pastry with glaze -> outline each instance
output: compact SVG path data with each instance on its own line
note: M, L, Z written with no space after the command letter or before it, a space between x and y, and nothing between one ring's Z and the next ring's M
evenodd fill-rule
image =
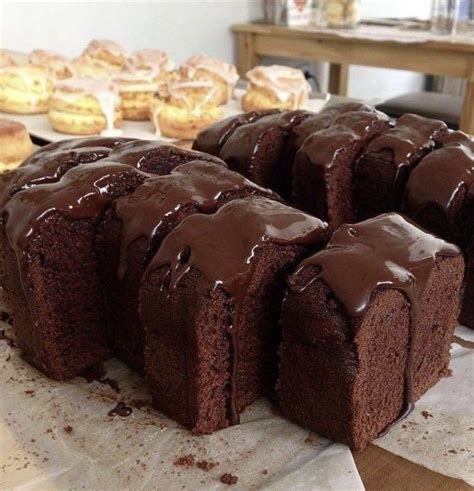
M72 77L73 74L70 60L66 57L56 52L47 50L37 49L31 52L29 56L29 63L47 68L54 79L60 80Z
M271 109L276 108L292 110L297 109L304 108L307 102L311 88L302 71L298 69L285 66L275 65L270 66L258 66L247 72L246 76L249 81L247 89L242 98L241 104L244 111L251 111Z
M209 80L214 83L219 94L219 104L226 104L232 98L233 94L234 88L239 78L237 71L234 65L226 63L220 60L212 58L205 55L197 54L187 59L180 68L180 73L184 79L193 80Z
M26 128L24 125L16 121L5 119L0 119L0 173L17 167L33 152L33 146L30 137Z
M130 70L149 71L161 74L162 77L166 78L166 75L171 75L174 71L174 64L171 60L166 52L158 49L143 49L132 52L126 61L126 69Z
M15 66L17 64L13 58L7 53L3 50L0 50L0 68L11 66Z
M194 140L199 132L218 120L222 117L222 111L219 105L219 94L213 82L204 80L186 81L171 81L161 85L151 101L151 118L155 126L157 135L186 140Z
M115 41L103 39L95 39L90 42L82 53L81 58L92 60L100 65L110 69L111 70L121 70L125 65L127 54L125 50L117 43Z
M53 91L53 81L47 69L43 67L32 65L19 65L0 68L0 111L9 113L26 114L32 114L47 113L49 101Z
M92 135L96 134L109 135L119 133L122 120L120 97L111 83L96 80L81 78L71 78L66 80L57 82L54 87L54 92L51 98L48 116L50 123L55 130L63 133L81 135Z

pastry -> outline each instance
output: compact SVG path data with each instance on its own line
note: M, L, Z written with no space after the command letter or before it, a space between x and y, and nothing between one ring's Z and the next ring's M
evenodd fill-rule
M0 119L0 172L18 167L24 159L32 153L33 149L32 143L29 135L24 125L15 121L4 119Z
M219 93L212 81L172 81L162 84L152 99L151 110L151 117L156 129L156 134L172 138L193 140L199 131L207 127L222 117L222 111L219 107Z
M209 80L213 82L218 90L219 94L219 104L226 104L232 96L234 88L239 78L235 66L205 55L194 55L185 62L180 68L180 72L183 78L191 80Z
M82 58L93 60L99 64L114 70L119 70L123 68L126 61L127 55L124 49L117 43L111 40L95 39L90 42L81 55Z
M174 68L174 64L165 52L158 49L142 49L134 52L126 59L126 68L130 70L140 70L151 71L155 73L159 73L164 76L173 72Z
M111 76L114 71L109 66L91 58L80 57L73 60L71 64L71 70L74 77L83 78L89 78L91 79L107 81Z
M64 79L72 76L72 72L71 63L69 59L58 53L51 51L36 49L29 54L29 63L47 68L54 79Z
M22 65L20 66L15 66L0 68L0 111L9 113L30 114L44 113L48 111L48 105L53 89L53 82L46 68L33 65Z
M82 135L100 134L105 135L117 133L122 121L122 115L119 96L111 84L106 82L82 78L73 78L58 82L54 85L54 92L51 98L48 116L50 123L55 130L64 133Z
M297 109L305 106L311 89L301 70L285 66L273 65L271 66L259 66L247 72L246 76L249 81L248 87L242 98L242 106L245 111L263 110L275 108L288 109Z
M17 63L15 61L9 54L2 50L0 50L0 68L10 66L15 66Z

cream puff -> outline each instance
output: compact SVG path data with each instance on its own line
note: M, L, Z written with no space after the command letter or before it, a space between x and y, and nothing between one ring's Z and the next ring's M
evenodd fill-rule
M93 60L101 65L104 65L113 70L120 70L124 67L127 56L125 50L116 42L109 40L100 40L96 39L91 41L81 55L82 58Z
M232 97L234 88L239 78L237 71L235 66L213 58L203 55L192 55L180 68L180 72L183 78L191 80L210 80L215 84L219 92L219 104L225 104Z
M207 80L197 80L193 81L171 81L161 85L152 100L151 111L151 117L156 129L157 134L172 138L188 140L195 139L198 132L222 118L222 111L219 105L219 92L214 83Z
M29 63L47 68L55 79L63 79L71 77L72 75L71 61L67 58L57 52L39 49L36 49L31 52L29 56Z
M10 66L15 66L16 64L15 60L7 53L5 51L1 50L0 51L0 68Z
M53 81L49 72L46 68L34 65L20 65L0 68L0 111L9 113L28 114L46 113L48 110L48 102L52 94L53 88Z
M51 97L48 118L53 128L57 131L68 134L87 135L97 134L106 135L114 135L119 133L122 120L122 115L120 103L120 97L111 83L97 80L80 78L71 78L66 80L60 81L55 84L53 96Z
M126 59L126 68L131 71L134 70L158 72L165 77L165 75L173 72L174 68L174 64L169 57L164 51L157 49L142 49L134 52Z
M102 80L104 81L110 78L113 71L109 66L96 61L90 58L79 57L74 59L71 64L71 69L73 77L82 78L88 78L96 80Z
M29 135L24 125L18 122L6 119L0 119L0 172L13 169L19 166L33 151L33 146Z
M274 108L287 109L299 109L306 105L311 88L304 75L301 70L285 66L274 65L270 66L259 66L247 72L246 76L249 81L247 92L243 95L241 103L244 111L265 110Z

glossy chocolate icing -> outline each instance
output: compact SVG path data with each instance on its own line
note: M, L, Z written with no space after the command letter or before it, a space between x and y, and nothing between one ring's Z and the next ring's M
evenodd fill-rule
M250 178L253 176L254 160L261 141L269 132L280 129L288 134L292 127L299 123L312 114L302 110L294 110L263 117L252 123L246 124L241 126L236 129L223 146L219 156L228 164L231 169L239 172Z
M135 140L118 148L112 152L106 160L117 162L133 166L140 170L158 175L165 175L170 173L172 169L182 164L195 160L203 160L225 166L225 163L217 157L209 155L196 151L182 148L172 145L157 141Z
M157 177L147 181L140 186L132 193L117 200L114 205L116 216L121 220L120 261L118 274L119 278L123 277L125 267L126 251L131 244L142 237L146 237L150 246L154 237L162 234L167 227L166 219L177 213L181 208L187 205L195 205L202 213L213 213L216 209L221 198L231 192L235 193L247 189L252 193L267 194L270 198L274 193L256 185L239 174L231 171L220 165L204 161L195 161L182 165L173 170L169 175Z
M370 142L365 150L365 154L388 152L392 163L398 168L402 166L410 165L413 159L421 154L426 153L433 149L436 141L447 128L445 123L438 120L426 118L413 114L405 114L397 120L395 127L379 135Z
M181 279L193 269L199 270L216 288L223 288L231 297L233 302L232 323L229 328L232 361L231 372L231 395L230 400L231 422L237 425L239 418L236 403L236 377L239 360L238 341L238 327L240 320L240 310L253 274L253 260L256 250L268 242L287 245L315 246L325 241L327 234L327 225L318 219L277 202L264 198L255 198L251 200L237 200L229 202L212 215L193 215L187 218L166 237L145 272L145 277L153 270L166 266L170 268L170 281L168 289L175 290Z
M60 213L74 220L93 218L97 216L108 206L115 197L117 184L126 188L130 179L137 185L151 176L124 164L99 162L72 168L58 182L40 185L23 190L13 196L3 209L3 216L7 238L21 265L23 256L27 254L27 243L37 232L39 226L50 214Z
M416 341L419 306L426 284L438 258L458 256L461 252L457 247L425 232L403 216L393 213L388 213L353 225L347 224L341 225L333 235L326 248L303 261L290 282L292 290L296 293L301 293L312 283L318 279L324 282L343 306L349 317L360 317L367 309L372 295L376 290L389 288L401 291L410 302L410 338L405 375L405 400L402 412L398 420L403 419L414 407L413 388L413 364L414 348ZM298 276L308 267L314 268L314 274L302 284L298 280Z
M254 111L230 117L215 123L208 128L201 131L198 135L193 145L193 149L213 155L219 155L221 149L227 140L236 129L242 125L254 122L266 116L281 112L279 109L271 109L273 110L259 111Z
M406 187L403 204L403 211L412 218L416 220L422 211L428 206L435 206L443 215L451 235L456 239L460 209L454 209L454 204L457 200L459 194L463 201L474 201L474 140L461 132L449 132L444 140L443 146L424 157L411 174Z

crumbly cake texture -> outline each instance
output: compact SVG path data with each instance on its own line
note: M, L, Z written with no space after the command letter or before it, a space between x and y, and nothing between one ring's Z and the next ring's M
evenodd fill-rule
M157 408L198 433L208 433L239 421L239 413L257 398L268 393L274 383L276 374L276 351L279 340L278 319L287 276L294 265L312 249L320 248L327 238L327 226L319 220L280 203L264 198L256 198L249 200L236 200L226 204L213 215L194 215L187 218L167 235L145 272L140 293L140 310L146 333L145 361L147 382Z
M104 330L104 318L103 293L98 275L95 251L95 227L102 213L112 200L133 190L146 179L147 175L127 165L110 163L96 163L70 169L58 183L40 185L18 192L4 207L2 218L5 223L0 239L4 253L5 279L11 308L13 312L16 340L25 358L35 366L52 378L63 380L73 377L102 361L108 350Z
M304 260L289 280L289 289L282 308L282 338L278 387L278 397L284 415L295 422L327 437L348 445L355 450L363 450L368 443L410 412L415 401L446 373L449 360L449 350L458 314L458 299L462 282L464 264L460 249L427 233L400 215L392 213L379 216L354 225L342 225L333 235L325 249Z
M143 273L149 261L157 251L164 238L186 217L198 213L212 214L224 204L234 199L261 196L279 199L274 193L256 185L239 174L213 162L194 161L175 168L169 175L157 177L144 183L131 194L117 200L106 213L98 228L97 237L98 257L103 280L107 292L106 299L108 306L108 330L113 351L130 366L140 371L144 371L144 360L143 356L145 342L144 329L138 313L138 300L139 288Z
M457 244L464 252L467 264L460 320L462 324L474 329L474 268L473 252L474 212L474 140L469 136L459 131L449 131L444 135L438 149L427 155L412 172L405 189L402 211L428 230L444 238Z

